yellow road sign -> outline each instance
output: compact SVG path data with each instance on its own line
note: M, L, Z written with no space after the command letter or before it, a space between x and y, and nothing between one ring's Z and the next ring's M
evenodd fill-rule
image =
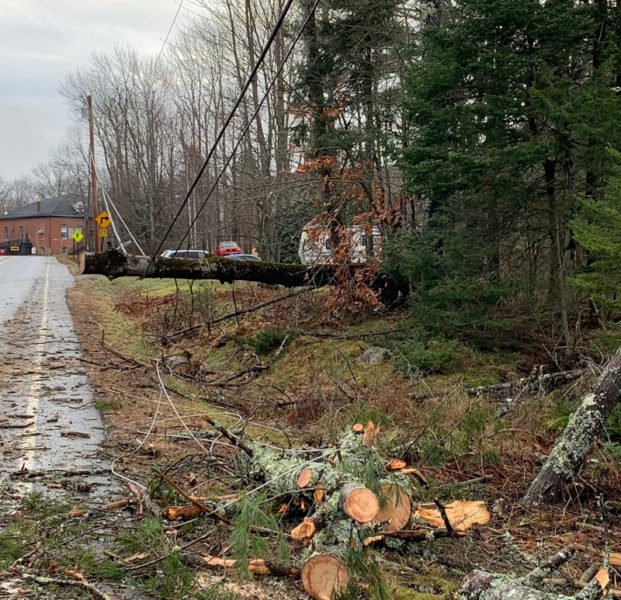
M102 211L96 218L95 216L95 221L99 224L101 228L106 228L110 225L111 221L110 217L107 211ZM101 237L105 237L106 236L101 236L101 233L100 235Z
M20 247L18 246L10 246L10 251L13 252L18 252L20 249Z
M108 237L108 231L106 228L102 227L99 230L99 237Z
M79 243L83 238L84 237L81 231L77 230L73 233L73 236L72 236L75 241Z

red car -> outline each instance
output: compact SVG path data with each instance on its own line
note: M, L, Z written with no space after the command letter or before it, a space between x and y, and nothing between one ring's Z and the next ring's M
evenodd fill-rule
M215 252L215 256L225 257L231 254L239 254L242 252L240 248L235 241L226 241L224 242L220 242Z

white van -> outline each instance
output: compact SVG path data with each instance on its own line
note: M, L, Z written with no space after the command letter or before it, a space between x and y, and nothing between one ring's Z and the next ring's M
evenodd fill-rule
M328 229L311 223L304 227L301 234L298 253L301 263L307 265L332 263L332 254L330 248L330 238ZM361 225L354 225L344 229L351 237L351 262L355 264L365 263L367 259L367 249L368 235L365 228ZM381 248L382 236L379 227L372 226L372 241L373 255L378 256Z

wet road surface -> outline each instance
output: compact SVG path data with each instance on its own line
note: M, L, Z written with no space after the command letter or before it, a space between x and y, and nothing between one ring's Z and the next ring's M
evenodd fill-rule
M60 485L51 481L78 473L85 491L110 484L108 477L101 474L108 467L98 457L98 447L103 440L103 427L100 414L92 403L92 394L86 374L79 360L81 353L65 294L67 288L73 285L73 279L66 266L58 263L54 257L17 256L0 259L0 484L15 484L21 494L38 489L54 489Z

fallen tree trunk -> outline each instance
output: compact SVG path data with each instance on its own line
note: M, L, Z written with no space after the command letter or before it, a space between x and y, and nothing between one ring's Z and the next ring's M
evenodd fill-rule
M198 260L157 258L151 263L150 257L136 256L126 256L115 250L109 250L101 253L81 253L79 261L79 273L105 275L111 279L127 276L134 276L144 278L173 278L199 280L217 280L223 283L231 283L235 281L249 281L287 287L299 287L306 286L319 287L336 284L337 266L324 264L313 266L298 264L292 264L234 260L213 256ZM393 280L381 272L370 285L381 293L383 299L393 301L408 294L407 284ZM352 279L365 265L349 265Z
M602 569L603 577L598 573L586 587L573 596L568 596L544 592L534 587L541 584L545 578L557 570L571 558L575 551L573 547L569 546L560 551L523 577L517 578L512 578L508 576L476 570L470 573L463 581L457 596L458 600L588 600L597 600L603 597L604 589L608 584L606 571Z
M603 429L607 420L615 406L621 399L621 346L605 368L591 393L584 397L582 403L572 416L565 430L550 454L541 470L526 492L523 501L530 504L555 501L560 498L565 487L579 471L592 445Z

